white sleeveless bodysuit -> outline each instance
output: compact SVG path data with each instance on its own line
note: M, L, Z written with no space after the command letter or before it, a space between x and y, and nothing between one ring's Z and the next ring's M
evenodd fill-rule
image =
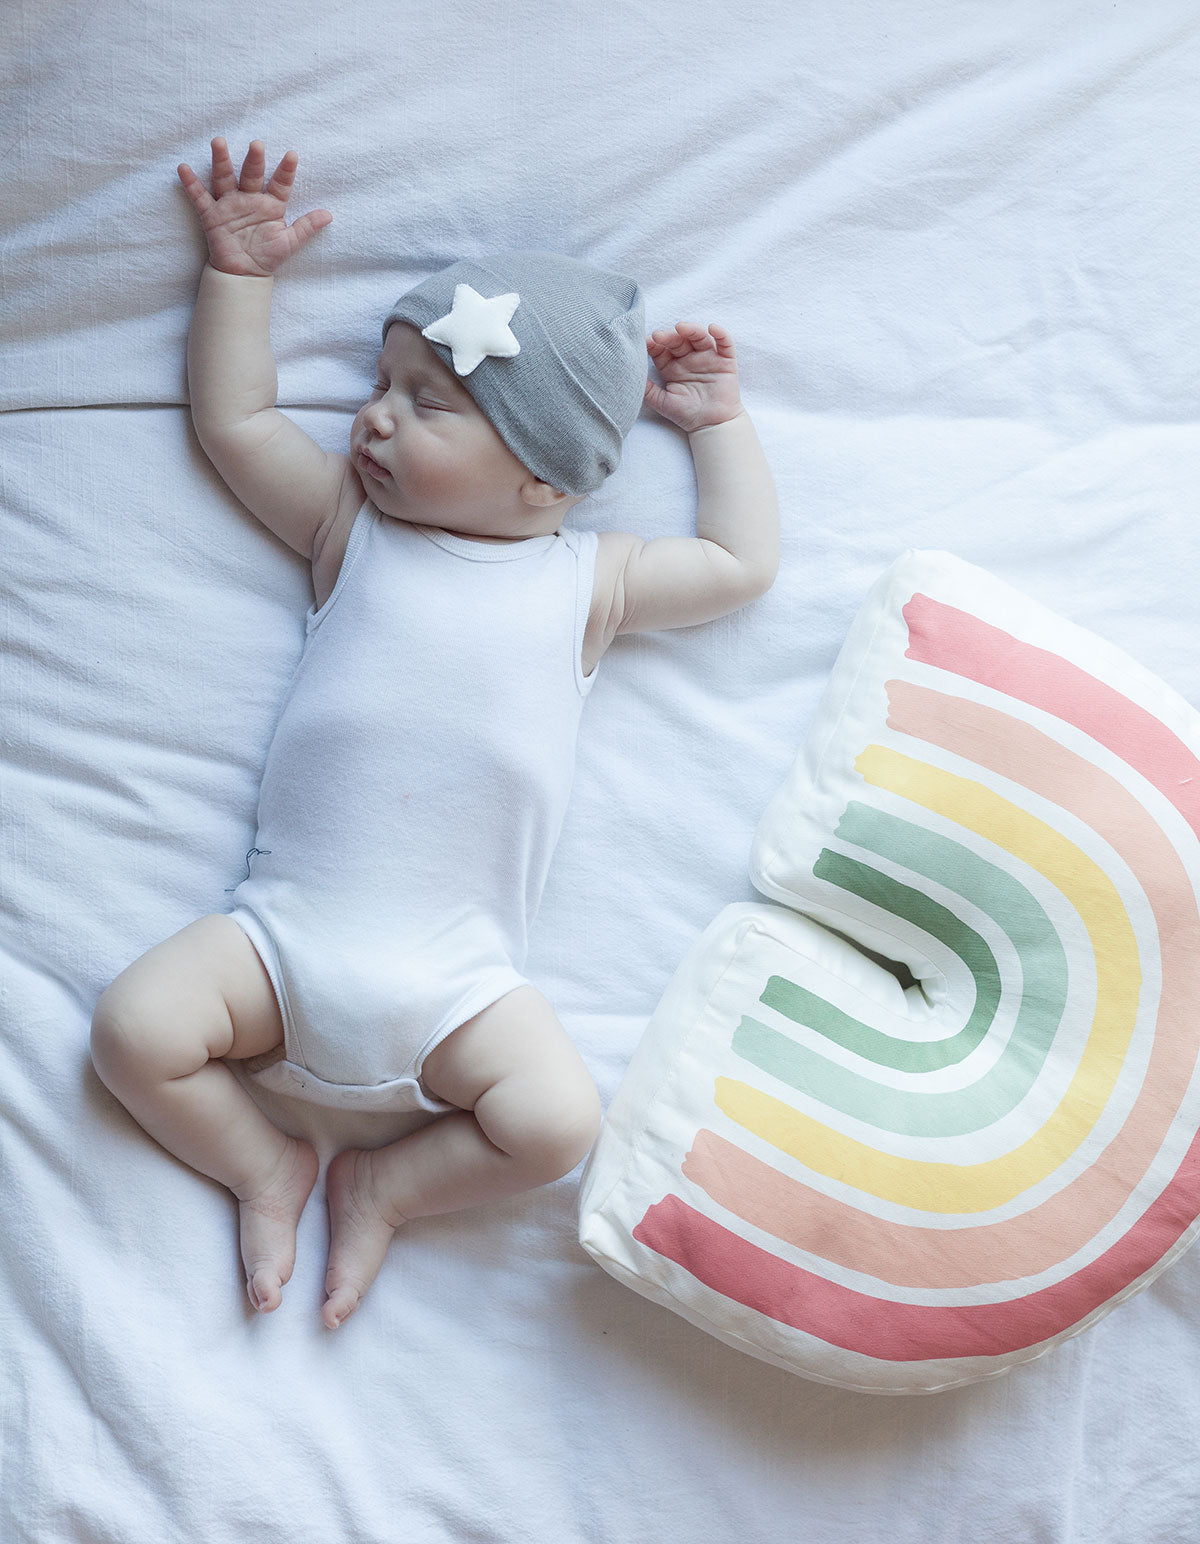
M539 903L571 789L580 712L596 676L583 677L581 654L594 577L596 533L567 531L508 543L482 543L385 517L368 500L355 518L335 588L322 606L308 610L304 650L286 694L264 769L250 873L233 893L230 914L253 942L274 984L285 1028L284 1049L243 1065L266 1086L324 1103L366 1110L449 1109L420 1085L422 1059L452 1030L522 983L528 930Z

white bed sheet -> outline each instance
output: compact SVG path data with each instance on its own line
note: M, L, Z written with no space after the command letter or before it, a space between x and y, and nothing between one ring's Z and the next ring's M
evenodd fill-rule
M278 5L16 1L4 18L0 486L4 523L0 629L0 1537L15 1544L386 1544L628 1544L647 1539L733 1544L887 1538L897 1544L1091 1544L1192 1539L1199 1491L1200 1257L1190 1256L1091 1333L1005 1380L922 1400L888 1400L811 1385L737 1353L605 1277L574 1241L577 1175L502 1206L416 1224L397 1240L365 1307L333 1337L317 1320L326 1231L318 1190L302 1220L298 1266L279 1313L257 1320L243 1301L232 1200L144 1138L93 1076L85 1042L94 998L124 963L226 898L252 841L256 783L311 593L305 567L231 499L194 443L186 407L183 344L203 247L173 167L205 165L210 134L302 153L295 208L331 207L336 221L276 283L280 401L325 445L340 445L371 368L379 318L405 285L456 256L501 245L546 245L639 274L651 324L720 318L735 331L749 404L782 494L783 568L767 598L709 626L618 640L588 701L574 798L534 937L530 966L576 1037L608 1100L667 977L723 904L752 897L745 866L756 819L790 764L850 620L873 578L906 546L948 547L1115 641L1200 707L1195 165L1200 24L1190 0L1123 5L942 0L617 4ZM685 443L647 415L635 426L621 470L572 523L655 535L691 532L695 501ZM272 1110L330 1151L379 1128L281 1101Z

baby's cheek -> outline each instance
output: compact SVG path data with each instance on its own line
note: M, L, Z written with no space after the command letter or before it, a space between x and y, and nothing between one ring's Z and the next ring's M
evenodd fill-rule
M474 459L461 448L440 442L431 436L427 436L422 444L414 449L412 459L418 467L421 480L431 493L449 495L473 481L477 468Z

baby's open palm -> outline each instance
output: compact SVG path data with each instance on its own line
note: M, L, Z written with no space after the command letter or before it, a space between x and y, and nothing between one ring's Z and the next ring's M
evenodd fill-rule
M707 329L696 324L680 322L672 329L656 329L647 340L647 350L664 383L647 382L644 399L653 409L687 432L729 420L742 411L734 346L728 330L714 322Z
M323 209L308 213L287 226L286 209L299 159L295 151L287 152L264 187L265 147L261 141L252 140L240 174L236 176L225 139L216 136L212 141L212 195L187 163L179 164L178 175L199 216L207 239L211 264L222 271L239 276L268 277L332 219L332 213Z

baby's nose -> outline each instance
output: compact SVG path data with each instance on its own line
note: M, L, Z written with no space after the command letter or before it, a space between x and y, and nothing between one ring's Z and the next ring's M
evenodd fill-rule
M364 407L362 416L365 424L376 435L382 438L390 434L392 425L390 414L384 409L382 400L368 404Z

